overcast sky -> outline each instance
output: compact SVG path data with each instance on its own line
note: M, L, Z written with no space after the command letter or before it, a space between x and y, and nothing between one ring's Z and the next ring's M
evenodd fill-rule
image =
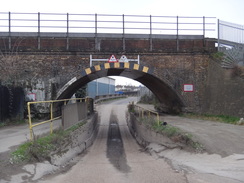
M79 14L87 13L92 14L96 13L101 14L106 14L147 15L159 15L166 16L170 15L175 16L198 16L215 17L222 20L244 25L244 0L68 0L38 0L1 0L5 2L0 4L0 12L29 12L34 13L38 12L45 13L49 12L56 13L81 13ZM129 84L134 83L128 80L124 80L124 83L119 84Z

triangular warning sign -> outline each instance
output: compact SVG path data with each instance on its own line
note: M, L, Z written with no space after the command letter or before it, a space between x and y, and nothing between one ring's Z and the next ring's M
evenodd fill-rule
M108 61L109 62L118 62L118 61L114 55L111 55L111 56Z
M124 55L123 54L119 60L119 62L128 62L128 60L126 56Z

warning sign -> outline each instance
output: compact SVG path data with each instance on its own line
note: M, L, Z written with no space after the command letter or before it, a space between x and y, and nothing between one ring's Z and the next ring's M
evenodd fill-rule
M124 55L123 54L119 60L119 62L128 62L128 60L126 56Z
M184 89L183 87L184 92L193 92L194 90L193 84L184 84Z
M108 61L109 62L118 62L118 61L114 55L111 55L111 56Z

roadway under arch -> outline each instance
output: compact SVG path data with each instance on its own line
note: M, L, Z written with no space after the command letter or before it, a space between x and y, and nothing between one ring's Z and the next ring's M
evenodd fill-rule
M137 81L141 83L153 92L158 99L162 103L166 106L168 112L173 113L177 113L181 111L184 105L183 101L174 89L173 89L168 85L161 79L153 75L153 69L146 66L130 63L121 63L118 62L114 63L107 63L99 65L96 65L86 69L81 72L81 76L79 78L75 78L71 81L64 87L62 88L58 94L58 99L70 98L78 89L89 82L102 77L111 76L121 76L129 78Z

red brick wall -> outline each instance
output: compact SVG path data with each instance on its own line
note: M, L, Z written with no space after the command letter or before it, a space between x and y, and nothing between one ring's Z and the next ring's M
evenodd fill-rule
M200 39L194 40L184 40L180 39L178 42L178 49L177 46L177 39L152 39L152 43L149 39L144 39L128 38L123 42L123 38L109 38L111 37L103 38L69 38L68 40L65 38L44 38L44 37L40 39L40 50L38 50L38 41L37 37L11 37L11 47L14 48L18 47L18 51L73 51L91 52L95 51L121 53L119 52L136 53L140 53L151 52L155 53L182 52L203 52L207 51L211 52L216 51L215 44L216 41L213 39L206 39L204 47L204 40ZM8 38L2 38L0 41L0 49L3 50L8 49Z

